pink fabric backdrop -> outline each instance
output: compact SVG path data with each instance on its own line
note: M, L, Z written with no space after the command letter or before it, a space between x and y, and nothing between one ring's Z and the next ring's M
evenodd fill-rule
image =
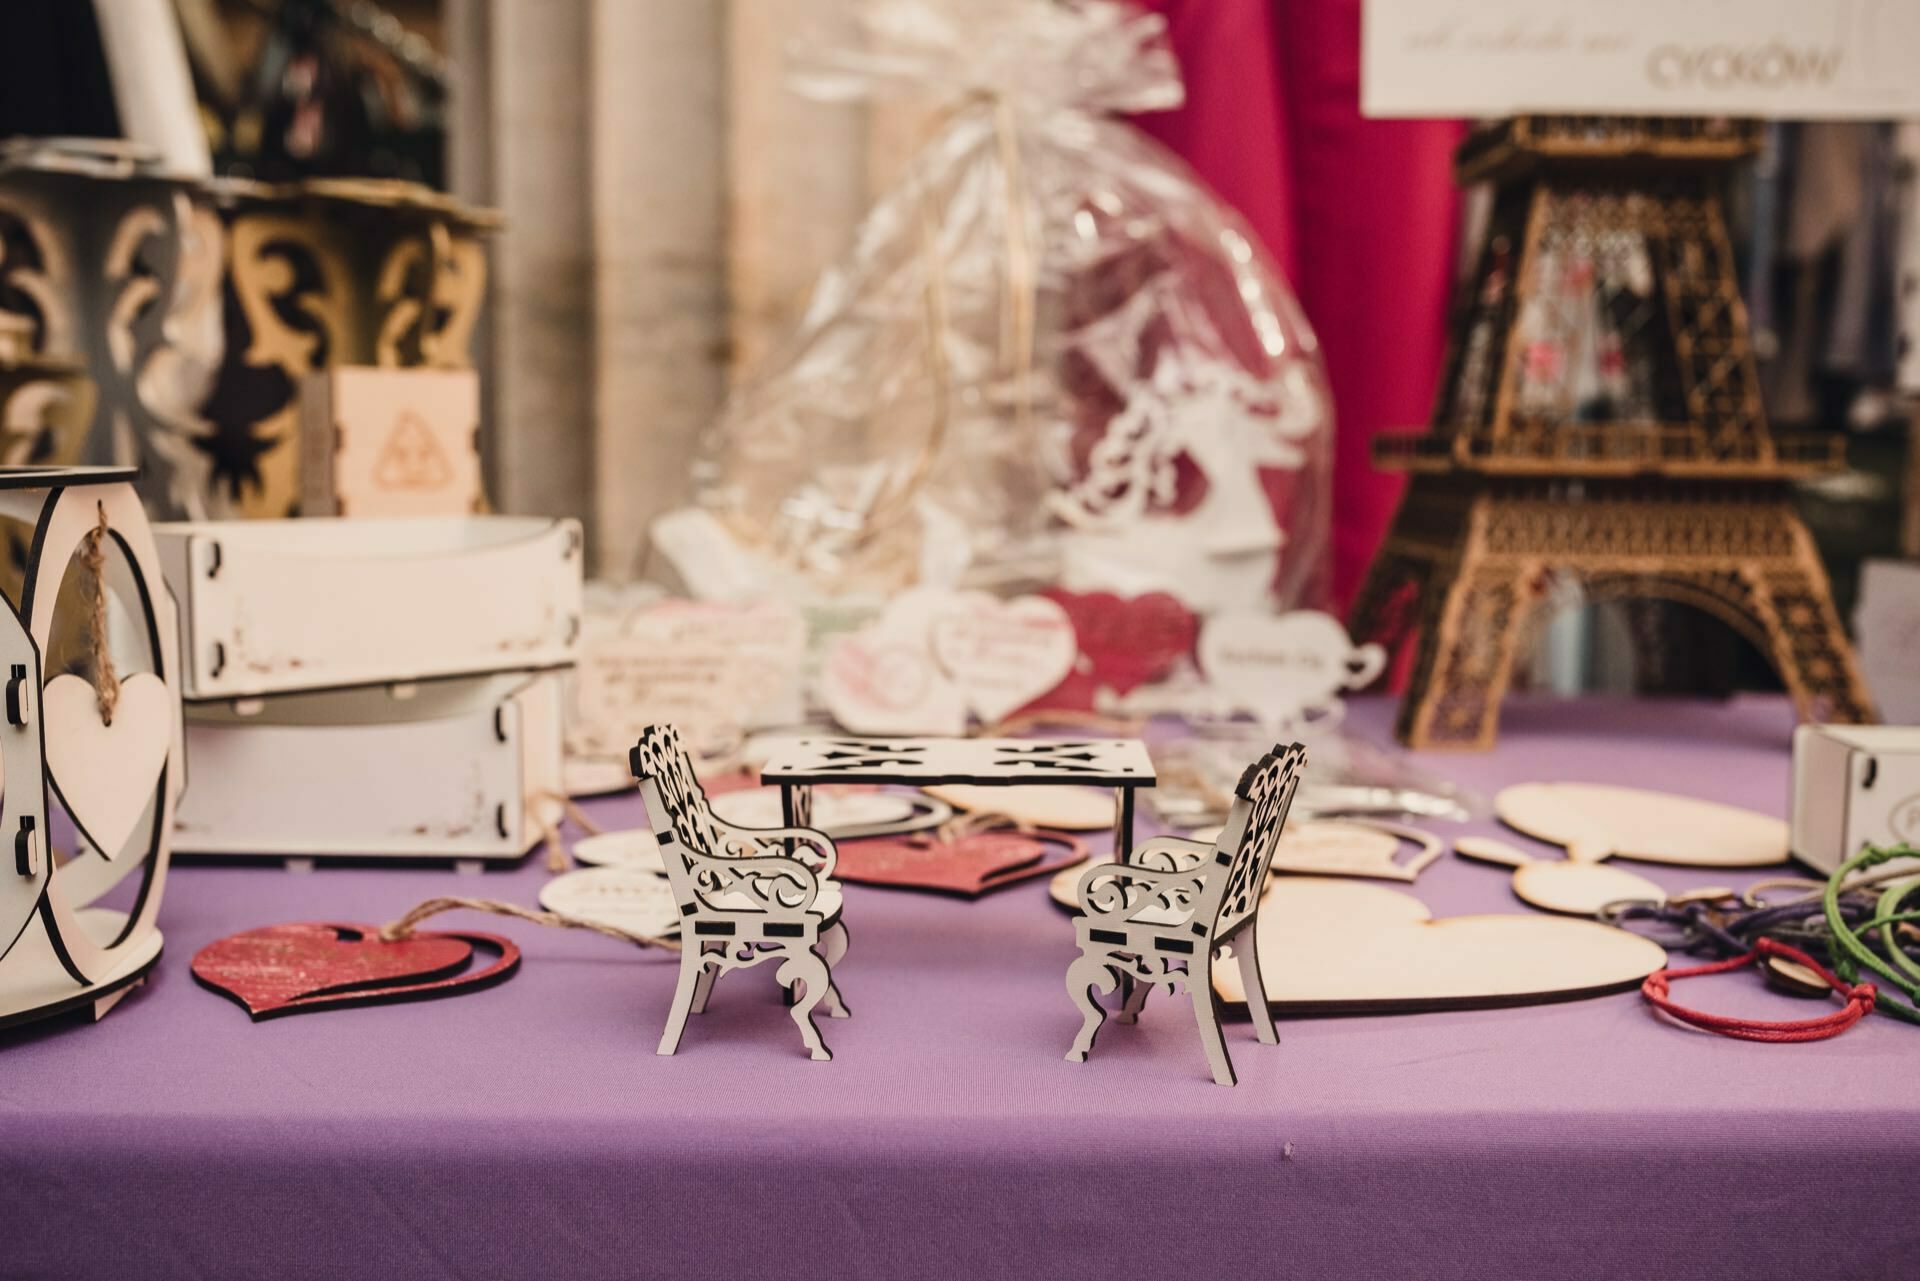
M1181 154L1259 232L1294 288L1323 346L1338 415L1333 583L1336 607L1344 611L1390 519L1401 489L1400 477L1372 469L1368 442L1377 433L1425 424L1441 362L1459 208L1449 163L1462 126L1452 121L1368 121L1359 116L1359 37L1361 0L1148 0L1168 18L1188 88L1185 108L1140 119L1141 126Z

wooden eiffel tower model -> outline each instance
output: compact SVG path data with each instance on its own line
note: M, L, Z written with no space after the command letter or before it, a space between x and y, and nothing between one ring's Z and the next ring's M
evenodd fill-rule
M1695 120L1561 116L1520 118L1476 130L1456 157L1461 182L1492 180L1496 197L1477 271L1457 302L1446 369L1430 432L1377 440L1375 463L1411 472L1409 488L1354 606L1354 636L1397 646L1417 626L1421 638L1396 733L1416 748L1489 748L1529 616L1558 576L1577 575L1589 601L1635 597L1683 602L1721 618L1773 659L1804 718L1867 720L1870 706L1812 541L1792 504L1791 481L1842 465L1838 437L1775 438L1766 423L1720 195L1726 169L1758 149L1757 126Z

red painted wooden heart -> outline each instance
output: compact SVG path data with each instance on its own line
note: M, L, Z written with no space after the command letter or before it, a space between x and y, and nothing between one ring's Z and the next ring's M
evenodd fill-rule
M1076 839L1063 833L978 832L949 842L927 834L840 842L834 877L842 881L900 888L917 888L973 898L1004 886L1051 873L1086 859L1086 848Z
M1075 628L1080 657L1072 673L1056 688L1031 705L1036 708L1068 708L1086 711L1095 710L1097 693L1103 687L1120 696L1169 674L1181 658L1193 652L1198 630L1197 619L1178 598L1160 591L1128 599L1107 592L1081 594L1055 590L1045 593L1066 611Z
M303 1011L436 997L489 986L510 976L519 965L520 953L511 941L491 934L419 933L398 941L382 941L374 927L326 922L280 924L236 934L207 945L194 956L190 969L197 981L240 1002L255 1021ZM477 944L499 954L486 968L469 970Z

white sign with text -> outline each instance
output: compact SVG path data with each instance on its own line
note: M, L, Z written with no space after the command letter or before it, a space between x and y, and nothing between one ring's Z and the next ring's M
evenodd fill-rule
M1543 112L1750 116L1787 119L1884 118L1920 115L1920 4L1913 0L1364 0L1362 113L1382 117L1491 116Z

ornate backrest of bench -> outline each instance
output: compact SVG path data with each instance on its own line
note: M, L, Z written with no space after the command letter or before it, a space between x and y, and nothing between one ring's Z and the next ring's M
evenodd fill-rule
M1079 895L1089 919L1098 918L1104 926L1135 925L1188 930L1210 939L1222 939L1241 926L1254 911L1272 863L1305 760L1305 747L1297 744L1284 748L1276 746L1242 773L1229 816L1211 847L1175 838L1155 838L1144 843L1127 864L1096 864L1081 880Z
M1234 809L1216 844L1215 859L1227 859L1226 873L1220 880L1212 937L1222 938L1232 933L1254 911L1267 878L1305 763L1305 748L1297 743L1284 748L1277 746L1247 768L1236 786Z
M630 754L630 768L641 784L650 823L659 842L668 875L684 912L693 899L708 910L793 912L810 907L819 892L818 877L803 861L778 853L778 842L766 841L722 823L713 812L676 728L670 725L647 726Z
M659 837L671 833L677 842L692 851L721 857L727 854L723 831L696 776L677 729L671 725L646 726L630 755L630 768L645 790L650 823Z

